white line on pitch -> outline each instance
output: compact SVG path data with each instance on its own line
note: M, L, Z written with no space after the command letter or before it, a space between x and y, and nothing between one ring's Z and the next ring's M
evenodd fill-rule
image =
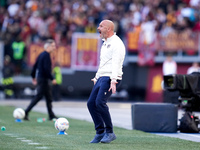
M189 136L200 138L200 134L197 135L191 134L179 133L182 134Z
M40 145L40 143L27 143L30 145Z
M7 133L5 133L3 134L11 137L18 137L18 136L13 134Z
M21 140L23 142L28 142L29 145L40 145L40 143L32 143L31 144L32 140L25 140L27 139L23 137L21 138L16 135L8 133L5 133L3 134L11 137L16 137L16 139ZM36 149L50 149L47 147L36 147Z
M19 136L13 135L9 136L12 137L16 137L17 138Z
M30 140L20 140L23 142L33 142Z
M36 147L36 149L48 149L48 147Z
M15 138L21 140L25 140L27 138Z
M9 136L14 135L9 133L4 133L4 135L8 135Z

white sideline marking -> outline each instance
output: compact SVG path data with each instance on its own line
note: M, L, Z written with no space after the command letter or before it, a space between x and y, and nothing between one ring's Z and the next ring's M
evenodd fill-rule
M48 149L48 147L36 147L36 149Z
M23 142L33 142L30 140L20 140Z
M11 137L17 137L19 136L15 135L9 133L5 133L3 134Z
M191 134L179 133L181 134L194 137L199 138L200 138L200 134L197 135Z
M27 143L30 145L40 145L40 143Z
M13 135L9 136L12 137L16 137L17 138L19 136Z
M4 133L4 135L8 135L9 136L14 135L9 133Z
M15 138L21 140L25 140L27 138Z
M16 135L9 133L5 133L3 134L11 137L17 137L15 138L22 141L20 142L27 142L29 146L30 145L40 145L40 143L33 143L32 140L27 140L26 138L22 137L21 138ZM49 149L49 148L44 146L42 147L34 147L37 149Z

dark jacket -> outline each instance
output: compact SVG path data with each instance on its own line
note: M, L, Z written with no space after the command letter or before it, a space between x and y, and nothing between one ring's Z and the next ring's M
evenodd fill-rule
M41 53L38 57L35 64L34 64L31 74L32 78L41 78L53 80L53 77L51 73L51 61L50 54L46 51L45 51Z

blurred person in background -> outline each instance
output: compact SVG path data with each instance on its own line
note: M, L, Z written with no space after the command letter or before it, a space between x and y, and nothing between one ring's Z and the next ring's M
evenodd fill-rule
M177 74L177 64L173 59L172 54L167 54L167 55L162 67L163 71L163 75L170 75Z
M12 42L13 58L13 62L15 65L15 74L19 74L23 72L22 71L25 67L24 68L25 61L26 47L25 43L22 41L20 36L19 35L13 43Z
M173 75L177 74L177 65L176 61L174 61L171 53L167 54L165 61L164 60L162 68L163 74L163 76L168 75ZM164 89L163 96L164 100L162 100L166 103L171 103L178 104L178 101L179 91L170 91L166 89L165 91Z
M32 81L33 85L37 85L37 92L35 96L32 100L28 107L27 107L25 111L25 115L24 120L29 120L29 119L28 115L32 108L45 96L47 109L48 110L49 120L52 120L57 118L54 113L52 109L52 92L51 87L49 81L50 79L52 82L52 84L57 84L51 73L52 73L51 68L51 62L50 53L57 49L56 48L55 41L50 39L49 39L45 42L44 46L44 50L38 57L33 67L31 75L32 77Z
M96 33L97 32L96 27L96 25L94 23L94 19L90 17L88 20L88 22L85 28L85 32L88 33Z
M188 68L187 73L188 74L190 74L194 72L200 72L200 67L198 62L193 62L191 67Z
M10 56L6 55L4 58L4 66L2 70L3 78L1 80L4 90L5 97L8 98L13 98L14 94L13 85L14 82L13 78L14 72L14 68L12 64L11 65L11 60Z
M57 84L54 84L52 90L53 96L53 100L55 101L59 101L61 97L61 90L62 78L62 74L59 62L56 62L55 67L53 69L53 74Z

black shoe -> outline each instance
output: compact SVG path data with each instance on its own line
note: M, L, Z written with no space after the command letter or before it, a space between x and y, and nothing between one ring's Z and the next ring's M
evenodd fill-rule
M27 115L25 115L25 118L24 116L23 120L30 121Z
M101 138L101 143L109 143L114 140L116 139L116 135L113 133L106 133L102 139Z
M102 139L104 137L105 133L101 133L103 134L96 134L93 140L89 142L92 143L99 143Z

